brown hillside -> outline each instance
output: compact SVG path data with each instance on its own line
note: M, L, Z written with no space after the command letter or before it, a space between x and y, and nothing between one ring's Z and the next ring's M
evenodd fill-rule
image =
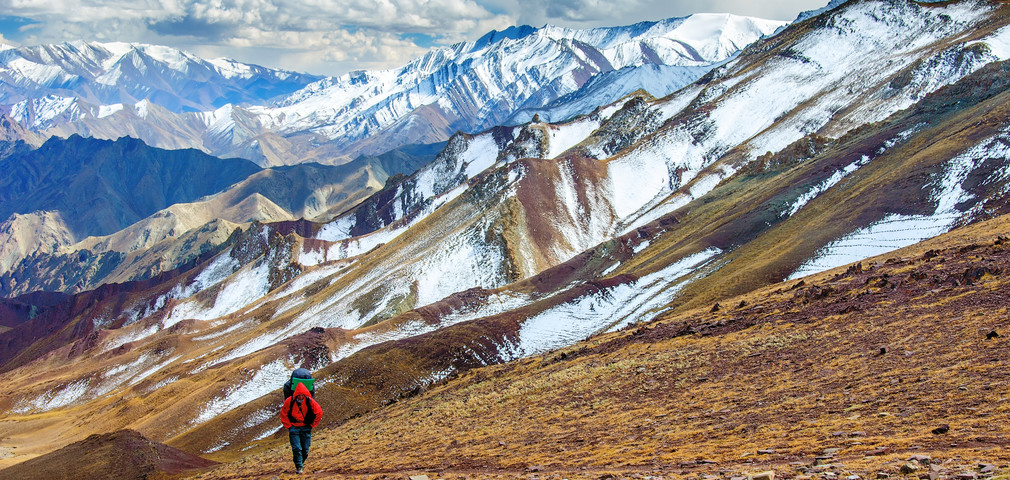
M995 464L998 478L1005 478L1009 452L1010 316L1006 294L1010 281L1010 241L1000 235L1010 230L1010 217L1005 216L854 266L767 288L725 302L594 338L563 351L470 372L428 392L316 433L308 466L316 478L405 478L407 474L425 473L434 478L628 478L716 475L725 478L772 470L781 478L902 478L901 468L918 469L906 478L975 478ZM278 438L276 448L198 475L203 479L271 478L291 471L286 442ZM931 457L932 465L907 460L917 455Z
M174 448L151 441L133 430L122 430L112 433L92 436L53 452L18 464L0 471L0 478L28 480L93 479L147 479L174 478L184 471L209 467L216 463Z

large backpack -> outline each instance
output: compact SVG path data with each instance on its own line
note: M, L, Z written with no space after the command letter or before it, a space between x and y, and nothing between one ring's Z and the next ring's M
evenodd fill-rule
M293 395L294 390L297 386L298 382L304 384L309 391L310 395L314 397L314 380L308 370L303 368L297 368L292 374L291 379L285 382L283 390L285 399Z

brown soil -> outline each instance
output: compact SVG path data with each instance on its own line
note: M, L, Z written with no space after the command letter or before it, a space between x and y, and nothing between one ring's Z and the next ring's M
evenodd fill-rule
M112 433L92 436L51 453L18 464L0 471L0 478L28 480L85 479L142 479L175 478L187 471L211 467L216 463L174 448L154 442L131 430L122 430Z
M711 306L598 337L565 350L512 363L475 370L423 394L377 410L338 427L317 432L309 465L315 478L401 478L422 472L433 478L652 478L712 475L727 478L772 470L781 478L901 477L900 469L914 455L929 455L938 478L954 478L989 462L1001 468L996 476L1006 478L1010 439L1008 388L1010 381L1010 315L1006 293L1010 284L1010 241L999 235L1010 227L1010 219L1001 218L853 267L781 284ZM203 479L272 478L290 471L287 447L279 437L275 449L200 474ZM924 461L908 479L931 472Z

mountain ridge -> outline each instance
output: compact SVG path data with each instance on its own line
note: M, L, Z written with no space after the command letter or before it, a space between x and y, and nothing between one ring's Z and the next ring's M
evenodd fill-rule
M113 139L128 134L159 148L198 148L218 156L249 158L262 166L307 162L340 163L364 154L377 154L408 144L445 142L457 130L476 132L495 126L517 110L541 107L577 89L597 73L654 62L689 67L662 89L669 91L697 78L695 71L725 60L745 45L780 28L785 23L727 15L699 15L621 27L576 30L549 26L539 29L520 29L509 35L487 34L480 42L466 42L435 49L397 69L378 71L358 71L319 80L275 102L219 105L190 114L177 112L171 105L162 106L154 99L133 98L110 104L54 93L14 103L9 109L17 120L51 135L68 136L75 133ZM599 98L599 104L613 102L628 91L617 91ZM404 121L429 125L405 128ZM584 107L571 113L589 113Z

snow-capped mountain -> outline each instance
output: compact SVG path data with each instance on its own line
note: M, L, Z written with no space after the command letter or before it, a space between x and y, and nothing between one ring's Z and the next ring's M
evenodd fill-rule
M322 77L271 69L224 59L207 60L170 47L128 43L105 43L76 41L62 44L8 48L0 51L0 105L14 105L13 116L26 125L41 126L40 119L54 117L57 111L67 109L76 99L103 108L99 116L110 115L124 104L132 105L142 100L151 101L173 112L214 110L227 104L261 104L295 91Z
M295 365L314 369L333 424L403 398L475 367L542 354L599 333L660 316L702 307L717 312L716 303L759 287L891 251L1010 210L1010 106L1010 7L1000 1L966 0L928 4L910 1L860 0L840 4L753 45L693 83L661 99L637 93L560 124L533 122L454 135L436 159L410 176L393 178L372 197L330 222L257 225L235 233L219 250L175 272L140 282L112 284L71 297L32 295L7 301L3 308L16 314L0 337L0 377L10 385L0 405L16 426L44 417L61 436L49 447L129 424L155 439L197 451L241 456L244 448L286 441L275 433L276 391ZM910 276L866 283L866 296L900 282L934 281ZM125 413L99 426L81 425L75 418L97 418L116 407ZM509 41L531 38L528 32L514 31Z
M161 105L160 97L139 92L130 99L118 100L40 89L17 102L10 96L12 116L35 129L62 136L77 134L108 139L129 134L161 148L195 147L218 156L250 158L263 166L306 162L340 163L361 153L377 154L408 144L428 144L444 141L456 131L476 132L503 122L520 110L542 109L575 92L600 73L625 71L619 78L628 78L628 70L645 65L663 65L669 68L647 85L658 97L690 83L752 42L781 28L785 23L730 15L703 14L620 27L579 30L556 27L515 27L502 32L492 32L475 41L438 48L400 68L383 71L359 71L335 78L324 78L273 103L253 102L244 106L217 92L200 90L216 108L202 108L200 113L180 113L175 104ZM609 103L630 92L624 87L597 89L593 99L598 105ZM155 47L134 48L124 59L163 53ZM64 72L54 80L35 72L36 83L67 83ZM567 115L590 112L586 101L576 107L559 107ZM109 51L106 47L95 46L86 50L93 56ZM177 61L174 65L192 57L176 51ZM138 78L139 88L152 89L144 78ZM57 47L37 47L41 54ZM120 78L110 73L96 79Z
M490 33L478 40L435 50L399 69L377 72L358 72L314 84L286 99L277 108L257 110L278 133L286 134L310 130L331 139L349 143L383 129L421 106L434 106L451 126L467 131L480 131L503 122L519 109L542 107L562 96L573 93L597 74L634 66L654 64L684 67L710 67L729 58L754 41L782 27L784 23L723 14L701 14L622 27L579 30L550 26L537 29L522 27Z

